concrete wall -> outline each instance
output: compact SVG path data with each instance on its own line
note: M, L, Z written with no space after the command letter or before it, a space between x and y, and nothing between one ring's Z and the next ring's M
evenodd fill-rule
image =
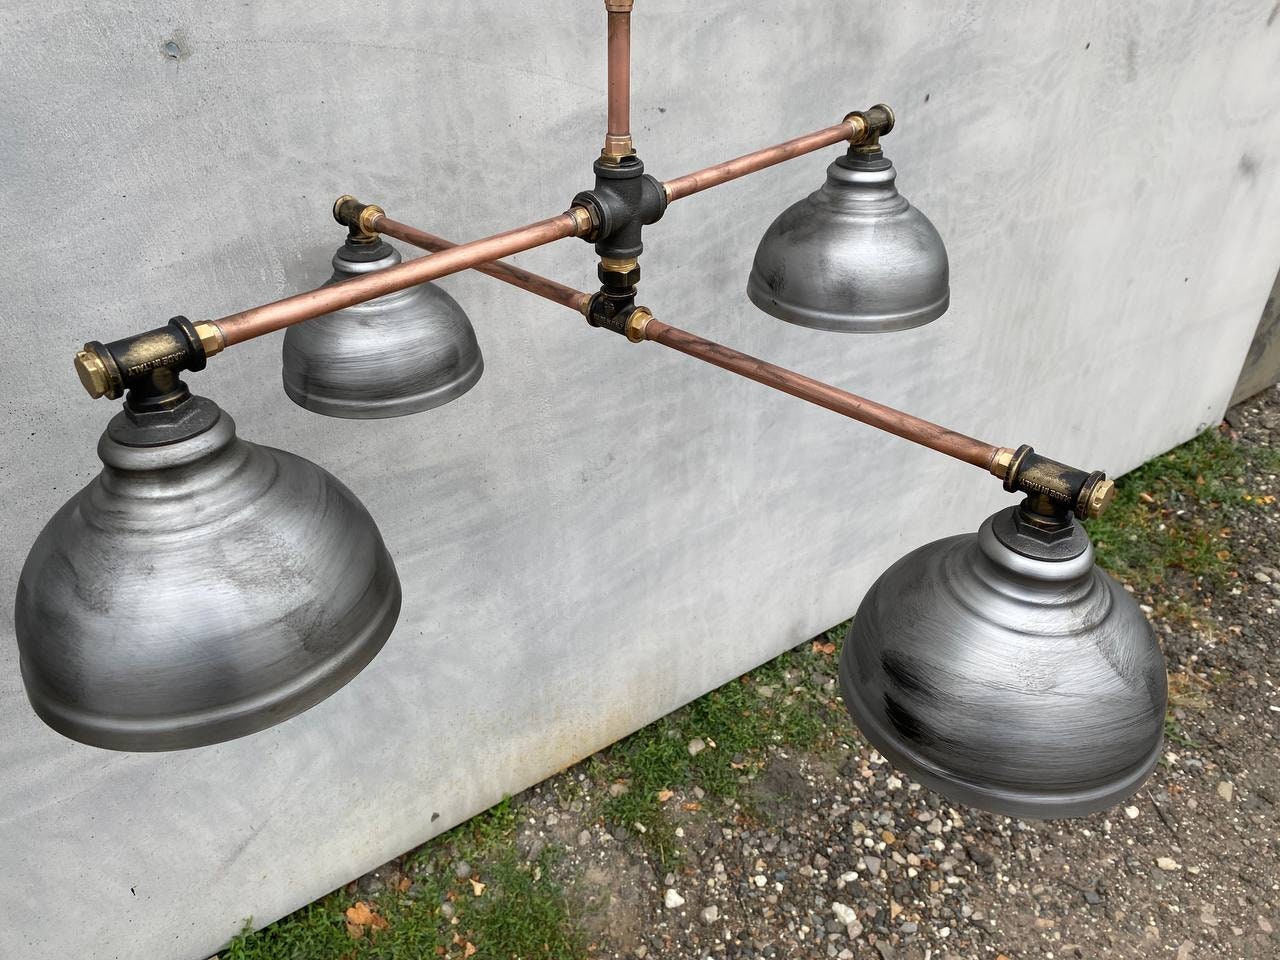
M1267 300L1232 395L1232 403L1240 402L1266 389L1280 381L1280 273L1278 273L1270 295Z
M243 437L289 448L330 468L364 499L383 529L407 588L402 621L383 654L348 687L306 715L243 741L172 755L119 755L65 741L38 723L21 692L9 601L0 606L0 944L15 958L196 958L212 952L250 916L264 924L851 614L874 576L910 546L973 527L1005 497L979 472L653 346L635 346L480 276L445 281L473 315L488 362L484 380L465 398L429 415L390 422L335 422L303 413L282 396L276 336L232 350L193 381L237 417ZM752 310L742 292L756 239L779 210L818 184L830 156L813 156L678 204L649 235L643 299L663 318L1005 445L1026 441L1069 461L1121 472L1194 434L1223 412L1272 281L1280 242L1280 25L1271 2L870 3L841 0L639 0L636 19L635 131L651 172L667 177L833 122L850 109L886 100L900 120L887 144L905 193L931 216L950 247L954 305L943 321L914 332L859 339L787 327ZM561 211L587 179L603 126L603 13L598 2L126 3L64 4L11 0L0 14L0 100L5 306L0 316L0 597L11 597L27 548L53 510L98 470L93 444L114 408L86 400L69 369L74 348L156 325L174 313L210 318L320 283L339 236L327 208L344 191L386 205L395 216L462 240ZM585 286L594 273L588 249L575 240L522 258L530 267Z

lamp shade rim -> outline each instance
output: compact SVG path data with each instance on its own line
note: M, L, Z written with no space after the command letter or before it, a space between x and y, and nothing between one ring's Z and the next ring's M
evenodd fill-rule
M389 554L384 550L378 555L375 581L384 577L390 586L385 592L378 609L341 650L307 670L287 685L279 685L257 695L182 716L142 717L110 716L73 707L44 687L36 670L30 668L25 657L20 657L20 666L32 708L46 725L66 737L95 747L128 752L163 752L207 746L249 735L264 729L262 717L274 715L273 725L305 711L329 697L360 673L382 649L397 623L402 601L402 589Z
M853 317L846 313L819 310L791 302L780 301L760 278L757 271L753 270L749 278L747 294L753 304L767 314L798 326L834 332L857 333L897 332L923 326L941 317L949 309L950 295L949 288L935 301L906 311Z
M283 389L290 400L306 410L327 416L345 419L381 419L416 414L442 406L466 394L480 379L484 370L483 355L477 352L470 367L452 380L416 394L378 399L366 399L347 395L332 398L316 392L317 385L314 381L305 383L305 389L301 389L289 377L287 371L283 379Z
M912 778L941 793L949 799L1002 815L1037 820L1083 816L1109 808L1133 795L1156 767L1163 749L1163 737L1158 738L1149 753L1120 777L1092 787L1074 788L1057 791L1034 791L980 784L944 771L889 731L861 702L850 679L851 670L840 670L841 695L856 724L873 747L900 769L907 771ZM845 644L855 642L851 636Z

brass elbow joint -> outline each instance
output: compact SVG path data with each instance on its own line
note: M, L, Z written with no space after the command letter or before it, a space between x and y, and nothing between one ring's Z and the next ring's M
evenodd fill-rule
M376 219L385 216L385 211L379 206L372 204L365 204L349 194L336 199L333 208L333 216L338 223L348 228L348 243L371 244L381 239L375 227Z
M851 150L861 152L871 152L879 150L879 138L889 133L894 128L895 117L891 108L885 104L878 104L863 111L854 111L846 115L842 121L850 127L849 141Z

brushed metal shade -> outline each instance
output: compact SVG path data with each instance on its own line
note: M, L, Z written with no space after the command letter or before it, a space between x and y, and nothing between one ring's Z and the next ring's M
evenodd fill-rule
M949 269L945 246L931 222L896 190L894 166L878 151L868 154L842 156L829 166L825 185L783 212L769 227L757 249L746 292L753 303L768 314L802 326L841 332L880 332L921 326L943 315L949 304Z
M849 630L840 658L840 685L847 708L872 745L901 769L953 800L1010 816L1037 818L1080 816L1112 805L1135 792L1153 769L1161 751L1167 694L1164 660L1151 629L1132 597L1094 563L1093 548L1082 528L1074 523L1069 536L1044 545L1020 531L1016 507L985 520L978 533L939 540L913 551L886 571L866 595Z
M344 685L374 657L389 635L399 614L401 594L398 576L373 520L355 496L325 470L298 456L238 439L232 418L205 398L190 398L159 430L123 411L114 418L98 444L103 471L58 511L38 536L20 575L14 612L22 675L31 704L45 723L68 737L100 747L132 751L173 750L215 743L259 731L307 709Z
M466 393L480 379L484 364L472 325L460 305L439 286L427 282L290 327L283 342L283 386L292 401L311 411L338 418L385 418L412 414L440 406ZM371 246L344 244L333 257L334 272L329 285L401 263L400 253L381 241Z

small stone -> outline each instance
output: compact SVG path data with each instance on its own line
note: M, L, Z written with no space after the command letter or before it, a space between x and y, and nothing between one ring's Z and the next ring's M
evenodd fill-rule
M1216 793L1224 801L1231 801L1233 797L1233 784L1229 781L1220 781L1216 787Z
M1131 820L1138 818L1140 812L1138 807L1132 805L1124 807L1124 815Z
M706 742L701 738L695 738L688 742L687 748L688 752L691 756L696 756L706 748Z
M718 920L719 916L718 908L715 904L702 909L700 916L703 923L707 925L713 924Z
M612 829L611 834L616 841L626 841L629 837L629 833L624 826L618 825Z
M1176 953L1176 960L1191 960L1193 949L1193 943L1189 940L1184 940L1179 946Z
M452 919L455 914L455 907L451 902L445 901L440 907L440 914L445 920Z
M927 832L934 835L940 835L943 831L943 825L940 819L935 817L929 821L926 828Z
M1266 573L1260 570L1254 573L1254 579L1260 583L1267 584L1272 582L1271 577Z
M837 920L846 927L858 922L856 910L852 907L840 902L832 901L831 906L832 912Z
M608 792L611 797L616 798L625 795L629 792L629 787L626 783L616 782L609 785Z
M693 789L693 793L696 799L700 800L704 799L706 795L704 790L700 787L696 786Z
M881 858L873 856L864 856L863 861L867 869L871 876L877 876L880 871L882 863Z
M635 948L634 955L641 960L647 956L648 952L648 947L644 943Z
M685 904L684 898L674 889L669 888L665 891L664 898L664 904L669 909L676 909Z
M585 846L591 841L591 833L587 830L582 830L578 835L577 840L578 846Z
M757 692L762 698L769 699L774 696L774 689L770 686L757 686Z
M464 860L456 862L454 869L455 876L459 879L466 879L470 877L472 869L469 863Z
M1174 872L1180 869L1180 864L1171 858L1167 857L1159 857L1156 861L1156 865L1160 870L1168 872Z
M1259 929L1264 933L1269 934L1273 932L1273 926L1267 918L1259 916L1257 920Z

